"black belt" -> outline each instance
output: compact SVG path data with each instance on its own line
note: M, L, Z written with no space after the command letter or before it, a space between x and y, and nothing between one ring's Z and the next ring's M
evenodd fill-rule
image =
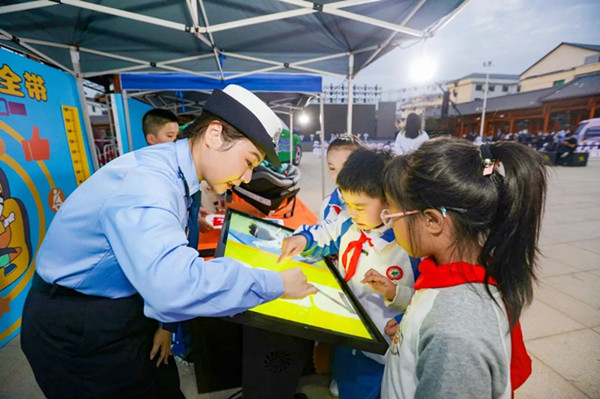
M89 295L84 294L80 292L69 288L54 284L51 284L43 280L36 272L33 277L32 284L32 289L39 292L48 294L51 296L60 296L83 297L89 297Z

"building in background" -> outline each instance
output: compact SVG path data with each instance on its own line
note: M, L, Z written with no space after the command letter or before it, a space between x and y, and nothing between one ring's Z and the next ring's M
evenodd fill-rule
M566 85L522 92L510 95L492 98L487 101L484 133L485 137L497 134L516 133L526 129L532 133L556 131L567 128L573 130L581 120L600 117L600 73L577 77ZM456 135L460 136L479 133L483 100L477 100L467 103L457 104L456 108L450 108L450 124Z
M600 73L600 45L573 43L569 43L563 42L556 47L527 69L520 76L520 84L522 92L560 86L568 83L579 77L596 73Z
M531 132L548 132L560 130L565 128L574 129L581 120L600 117L600 44L561 43L519 75L497 74L490 74L487 99L484 135L503 133L515 133L526 129ZM486 73L472 73L459 79L442 83L449 94L448 119L444 118L443 89L438 89L438 94L419 95L397 99L399 114L404 115L408 112L425 113L427 130L443 129L460 136L467 134L479 134ZM401 93L411 93L414 89L403 89Z
M446 83L446 88L450 93L450 98L455 104L464 103L476 100L482 100L484 95L486 77L486 73L472 73L459 79L452 81ZM519 92L519 75L503 74L495 74L493 73L489 75L488 91L487 95L488 99L495 97L512 94Z

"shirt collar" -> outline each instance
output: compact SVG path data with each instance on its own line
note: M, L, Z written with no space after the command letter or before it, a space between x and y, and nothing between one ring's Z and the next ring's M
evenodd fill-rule
M189 139L180 139L175 142L177 161L178 165L182 172L188 185L191 195L199 191L200 189L199 179L193 159L189 142Z
M373 245L378 251L382 251L385 247L391 244L391 243L395 245L395 237L393 229L382 226L372 229L368 231L363 231L368 238L370 238Z
M344 204L344 203L343 199L339 190L339 188L336 188L332 193L331 197L330 204L334 205L338 205L340 206Z

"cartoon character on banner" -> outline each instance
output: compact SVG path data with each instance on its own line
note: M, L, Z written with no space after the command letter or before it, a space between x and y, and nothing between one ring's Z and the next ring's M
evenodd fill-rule
M20 199L11 197L9 183L4 171L0 167L0 290L2 290L18 279L27 269L30 263L32 254L29 219L25 208Z

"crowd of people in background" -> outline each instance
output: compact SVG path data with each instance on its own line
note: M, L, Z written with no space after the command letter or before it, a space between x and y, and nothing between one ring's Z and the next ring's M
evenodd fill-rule
M493 135L481 136L477 133L471 133L463 135L462 138L471 142L477 145L502 141L517 142L526 146L542 152L557 152L561 155L566 156L574 152L588 152L590 157L600 157L600 147L592 145L579 145L577 139L572 131L568 129L563 129L558 131L533 133L524 129L516 133L502 133L500 131ZM368 134L360 135L365 137L364 142L365 147L378 150L392 150L397 154L403 154L402 143L406 144L406 129L397 132L395 141L388 139L383 140L379 139L374 139L368 140ZM428 139L443 135L454 135L452 132L441 134L437 131L429 133L424 130L417 129L417 134L408 141L413 141L418 142L418 146ZM313 151L316 155L320 155L320 142L315 140L313 146ZM330 142L347 134L345 133L332 133Z

